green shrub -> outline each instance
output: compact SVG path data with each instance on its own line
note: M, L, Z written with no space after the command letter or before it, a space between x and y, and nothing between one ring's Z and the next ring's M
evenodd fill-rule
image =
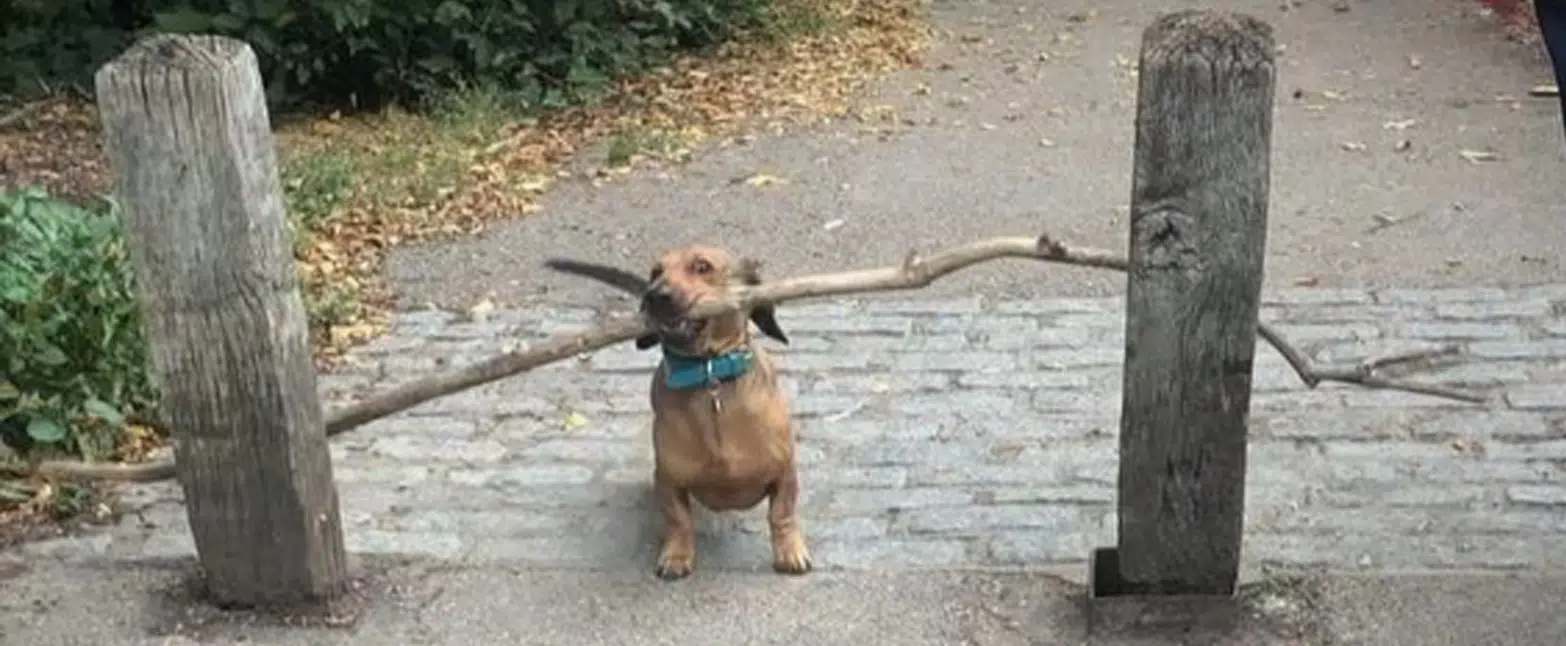
M102 459L114 454L125 414L147 412L155 405L156 391L151 377L148 350L118 214L110 203L92 209L52 198L39 188L0 191L0 437L13 448Z
M273 103L290 105L306 102L374 106L390 102L419 103L457 88L485 87L500 90L524 107L552 107L595 97L614 77L643 70L678 50L710 46L764 22L772 0L76 0L19 0L0 10L6 45L0 45L0 92L13 91L33 78L61 80L83 86L94 69L130 42L130 37L156 31L174 33L215 33L242 38L256 50Z
M57 85L71 85L80 88L90 87L90 76L95 68L118 54L129 40L133 19L130 15L116 16L116 10L132 4L119 0L10 0L0 3L0 94L28 96L51 90Z

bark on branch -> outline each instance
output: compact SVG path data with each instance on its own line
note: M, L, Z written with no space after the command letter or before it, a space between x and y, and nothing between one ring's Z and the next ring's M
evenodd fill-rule
M850 294L919 289L946 275L983 262L1007 258L1024 259L1125 271L1128 265L1126 258L1105 250L1071 247L1046 235L1038 237L1000 237L978 241L924 256L912 252L898 266L803 276L737 289L726 299L714 299L698 304L692 314L705 317L766 304ZM427 377L329 413L326 420L326 435L333 436L444 396L631 339L650 330L637 315L620 315L602 326L574 333L558 335L543 344L524 348L442 374ZM1281 353L1308 388L1330 381L1354 384L1367 388L1400 390L1476 403L1488 400L1483 394L1381 377L1379 367L1429 358L1428 353L1388 358L1349 369L1318 367L1270 326L1258 321L1258 334ZM133 464L90 463L62 460L41 462L32 466L0 467L12 471L55 478L147 482L173 478L176 470L172 460Z

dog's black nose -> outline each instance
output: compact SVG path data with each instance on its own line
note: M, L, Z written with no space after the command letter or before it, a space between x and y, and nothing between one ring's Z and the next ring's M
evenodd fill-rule
M677 314L677 302L673 292L666 287L650 289L644 293L642 301L644 311L658 317L673 316Z

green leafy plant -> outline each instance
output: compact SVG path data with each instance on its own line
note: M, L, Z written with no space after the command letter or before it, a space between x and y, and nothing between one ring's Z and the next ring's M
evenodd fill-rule
M352 157L331 150L289 160L281 170L288 204L288 221L294 231L296 251L309 245L311 232L318 227L323 226L352 193L354 187L355 171Z
M650 155L664 157L677 154L682 151L684 143L677 134L663 131L638 131L619 133L610 138L606 150L606 162L609 166L620 167L631 164L637 155Z
M148 350L118 215L111 202L90 208L52 198L40 188L24 188L0 192L0 438L17 451L42 451L102 459L114 455L126 414L148 412L155 404L157 392L150 373Z
M128 43L135 18L126 8L133 8L136 3L123 0L74 0L66 2L51 0L12 0L0 4L0 94L14 94L24 98L65 88L81 91L90 88L92 74L96 67L114 56Z
M321 103L365 107L396 103L425 105L448 92L465 87L494 87L524 108L557 107L600 97L616 77L649 69L677 51L704 48L779 19L770 11L774 0L81 0L70 2L19 0L0 6L0 95L25 86L48 87L52 81L84 86L93 72L137 37L155 33L212 33L241 38L255 49L270 98L278 105Z

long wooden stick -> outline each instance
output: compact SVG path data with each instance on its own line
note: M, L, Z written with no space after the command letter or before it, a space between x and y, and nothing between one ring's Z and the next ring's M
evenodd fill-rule
M703 301L693 308L693 317L708 317L765 304L859 293L922 289L940 278L970 266L997 259L1016 258L1125 271L1128 260L1109 251L1069 246L1048 237L999 237L970 243L926 256L911 253L897 266L796 277L733 290L727 297ZM330 437L434 399L624 341L651 331L637 315L622 315L596 328L556 336L539 346L524 348L445 373L424 378L329 413L325 433ZM1481 394L1385 378L1376 374L1379 367L1404 360L1398 356L1349 370L1319 368L1265 323L1258 323L1259 335L1281 353L1309 388L1330 380L1372 388L1402 390L1481 404L1488 398ZM31 467L0 467L46 477L141 482L164 480L176 475L172 459L131 465L62 460L41 462Z

